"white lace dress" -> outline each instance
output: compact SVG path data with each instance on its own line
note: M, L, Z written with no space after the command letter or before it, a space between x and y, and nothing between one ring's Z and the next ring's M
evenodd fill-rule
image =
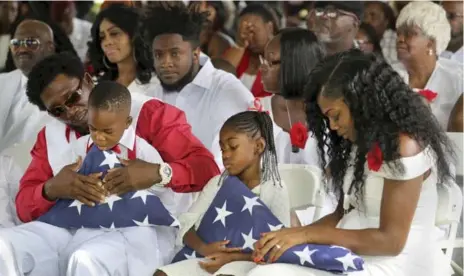
M439 248L434 237L434 224L438 198L437 193L437 176L432 157L427 149L416 155L400 159L404 166L404 174L400 175L394 174L384 163L378 172L369 171L366 165L367 176L364 191L364 206L352 196L347 196L350 203L354 208L339 221L337 228L345 229L355 229L378 228L380 223L380 211L384 179L407 180L415 178L423 174L432 168L432 174L423 182L420 196L407 241L403 250L397 257L383 256L361 256L365 259L364 271L349 273L350 276L413 276L417 275L428 276L446 276L451 275L450 267L444 258L444 254ZM281 264L262 265L252 270L248 275L253 276L277 275L300 276L321 276L334 274L295 265ZM353 175L353 169L349 168L346 173L344 192L348 193Z

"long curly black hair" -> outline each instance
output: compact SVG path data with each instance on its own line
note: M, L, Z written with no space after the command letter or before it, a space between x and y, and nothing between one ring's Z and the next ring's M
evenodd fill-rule
M344 179L348 166L354 165L354 176L351 186L357 199L362 199L365 177L364 170L367 154L377 142L383 152L383 158L394 173L404 173L404 168L399 160L399 140L400 134L406 134L416 141L422 149L430 147L434 156L438 172L439 183L444 183L452 177L449 167L450 158L454 158L454 153L450 141L429 108L418 93L413 92L410 88L392 68L388 63L372 54L365 54L358 50L349 50L326 58L315 67L309 77L305 90L306 113L309 127L314 134L318 142L318 151L323 169L328 164L329 177L332 183L332 188L338 197L342 194ZM336 99L343 98L349 109L352 117L356 134L356 141L353 143L339 136L329 128L329 120L323 114L317 103L317 99L321 92L324 97ZM352 151L356 146L356 153L353 164L349 164Z
M100 33L100 25L103 20L107 19L128 34L132 41L133 53L136 60L136 76L137 80L144 84L148 83L150 80L154 71L153 64L153 57L151 53L150 47L143 38L140 26L141 17L135 8L129 7L122 4L114 4L105 9L98 14L92 26L91 33L92 39L88 44L89 56L94 70L97 74L103 72L102 80L115 80L118 76L117 64L111 64L107 58L105 63L111 68L107 68L103 62L104 54L101 46Z

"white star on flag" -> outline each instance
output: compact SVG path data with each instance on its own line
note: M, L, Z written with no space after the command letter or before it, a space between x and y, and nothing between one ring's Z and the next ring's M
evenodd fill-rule
M141 198L144 204L146 204L147 196L151 194L149 193L145 190L138 190L140 191L136 191L131 198L132 199L139 197Z
M187 258L185 259L196 259L197 258L196 253L194 250L191 254L191 255L185 254L183 255Z
M134 220L133 221L136 225L141 226L151 226L153 225L149 223L148 218L148 214L142 222Z
M213 223L217 221L221 221L224 227L226 227L226 225L225 218L230 215L234 213L227 211L227 202L225 201L223 206L220 208L215 207L216 211L217 211L217 215Z
M260 206L262 205L258 202L256 201L260 198L257 197L251 198L244 196L243 197L245 201L245 204L243 208L242 207L242 212L246 210L247 210L251 213L249 214L252 215L252 210L254 206Z
M113 152L111 152L103 151L104 157L105 155L105 160L99 165L101 166L108 165L110 169L113 169L115 166L115 164L120 164L120 162L117 157L117 155Z
M180 223L172 214L170 215L174 220L170 226L171 227L179 227L180 225Z
M335 258L335 259L343 264L344 271L345 270L347 270L349 266L350 267L354 269L356 269L356 267L353 261L358 257L353 255L350 253L349 253L343 257Z
M82 205L84 205L83 203L78 200L74 200L69 206L70 207L76 207L79 215L81 214L81 209Z
M314 265L313 260L312 262L311 255L314 254L317 250L318 249L313 250L309 250L308 246L306 246L303 251L294 251L293 253L297 255L300 259L300 264L303 266L305 262L307 262L313 265Z
M283 225L284 224L279 224L275 226L274 226L270 224L268 224L268 226L271 232L274 231L276 231L282 229Z
M115 229L114 221L110 226L109 228L103 227L105 226L100 226L100 228L106 230Z
M105 198L105 202L101 203L104 204L108 204L109 207L112 212L112 208L115 201L118 201L122 199L122 198L114 194L110 196Z
M331 246L330 247L330 248L337 249L337 248L340 249L346 250L346 248L339 246L333 245Z
M253 229L251 229L248 235L241 233L242 237L244 240L244 245L242 247L243 249L250 248L252 250L254 250L254 246L253 248L254 243L258 240L253 239L253 237L252 233Z

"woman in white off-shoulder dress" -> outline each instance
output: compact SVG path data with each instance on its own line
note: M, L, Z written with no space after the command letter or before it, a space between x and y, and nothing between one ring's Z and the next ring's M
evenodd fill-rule
M309 80L306 99L308 123L319 142L325 141L329 148L328 155L329 162L327 176L332 181L332 187L339 195L339 205L335 212L308 226L285 229L265 234L254 246L258 259L268 253L270 258L279 256L291 246L306 243L327 244L343 246L362 256L365 262L363 271L347 273L354 276L408 276L412 275L439 276L450 275L450 269L434 238L434 225L437 202L437 185L444 185L451 175L448 165L448 155L452 153L448 138L429 109L419 96L410 89L385 61L378 60L372 55L365 55L356 49L324 59L313 71ZM267 264L254 268L248 275L252 276L277 275L319 276L333 274L326 272L290 264ZM330 127L330 132L326 132L326 127Z

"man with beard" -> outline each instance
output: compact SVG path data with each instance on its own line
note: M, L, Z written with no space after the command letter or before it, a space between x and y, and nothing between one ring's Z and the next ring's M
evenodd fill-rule
M364 8L363 2L359 1L316 1L314 9L309 16L308 21L308 29L312 30L317 36L320 42L321 42L325 45L328 55L331 55L348 50L354 47L354 43L355 37L358 31Z
M173 253L175 234L162 240L149 227L132 227L112 229L103 234L97 229L86 228L74 229L62 228L40 221L39 217L47 213L59 199L72 199L89 206L100 204L118 204L117 200L111 203L109 198L128 192L165 187L181 193L188 193L202 190L207 180L220 173L211 154L192 133L182 111L170 105L143 95L132 95L131 116L136 135L158 150L163 161L157 164L139 160L136 142L130 138L118 145L118 151L127 153L128 163L121 168L110 170L101 181L96 175L85 176L77 173L81 163L74 159L73 146L78 138L89 133L87 109L89 93L93 88L92 78L84 72L84 68L78 57L67 53L62 53L47 57L32 68L27 85L27 95L31 103L55 117L39 133L31 154L32 160L21 181L16 201L18 216L24 224L12 228L0 230L0 240L11 244L12 249L1 253L10 256L14 256L21 275L75 276L80 275L98 276L103 275L119 275L123 276L146 275L153 270L154 252ZM0 272L12 265L0 257ZM101 130L105 134L112 133L112 128ZM170 256L165 256L160 262L165 264ZM182 202L183 207L188 208L190 202ZM132 158L128 152L135 152Z
M440 55L443 57L458 61L458 62L463 63L464 52L463 49L463 1L442 1L441 5L447 13L448 20L450 24L451 28L451 39L446 50Z
M2 99L0 102L0 153L17 143L23 142L34 138L38 132L45 124L48 117L46 113L42 112L28 102L25 91L25 86L27 81L27 77L31 69L37 62L50 55L55 53L55 49L53 32L47 24L37 20L24 20L17 28L13 38L10 42L10 47L15 65L18 69L8 73L0 74L0 86L2 89Z
M219 131L223 124L230 116L248 109L254 102L254 98L250 91L234 76L221 70L215 69L208 57L200 56L200 33L207 16L205 12L189 11L185 6L177 5L168 8L158 5L151 8L147 14L147 18L145 22L147 37L147 41L151 43L154 56L154 65L160 84L153 96L184 110L193 132L213 154L218 166L222 168L222 159L219 144Z

